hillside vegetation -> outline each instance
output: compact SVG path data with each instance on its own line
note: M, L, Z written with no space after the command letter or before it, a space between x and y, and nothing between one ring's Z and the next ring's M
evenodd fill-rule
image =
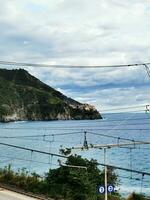
M43 83L39 80L31 75L26 71L22 69L16 70L12 70L0 69L0 121L3 122L19 120L51 120L82 119L98 119L102 117L97 110L93 106L86 104L82 104L72 99L67 97L58 91Z

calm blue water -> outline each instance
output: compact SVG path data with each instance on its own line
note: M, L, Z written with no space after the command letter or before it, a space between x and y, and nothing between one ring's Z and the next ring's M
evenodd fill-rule
M90 144L99 144L124 143L129 141L120 140L113 138L100 136L95 134L105 134L110 136L114 136L128 138L138 140L150 141L150 114L142 113L130 113L126 114L107 114L103 115L104 119L100 120L64 121L38 122L18 122L14 123L0 124L0 136L1 142L36 149L53 153L59 153L60 146L69 147L82 146L84 139L84 131L87 131L87 142ZM49 168L54 168L58 167L58 158L45 155L4 146L0 144L0 167L3 167L11 163L14 169L23 168L27 168L30 172L35 171L38 173L43 174L48 171ZM143 171L150 173L150 144L145 145L133 145L132 148L112 148L107 150L107 164ZM117 172L121 184L117 187L122 194L127 194L133 191L140 192L150 195L150 176L144 176L141 182L142 175L140 175L128 172L117 170ZM85 157L97 159L99 163L103 163L104 159L103 150L97 149L92 149L87 151L74 150L73 153L80 154ZM30 136L32 135L36 136L31 138L27 137L23 138L2 138L5 136ZM59 135L57 134L68 133L68 135ZM44 135L38 138L37 135ZM43 136L48 134L52 136Z

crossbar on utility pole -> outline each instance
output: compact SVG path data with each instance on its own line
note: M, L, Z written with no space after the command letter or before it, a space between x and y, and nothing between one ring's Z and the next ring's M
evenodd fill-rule
M64 163L60 160L58 160L60 166L72 168L84 169L87 170L87 167L85 166L81 166L73 165L69 165L65 163Z
M97 149L110 148L121 147L128 146L143 145L145 145L150 144L150 141L134 141L133 139L133 142L125 143L108 144L94 144L96 145L92 144L88 145L88 149L92 148L99 148ZM83 146L75 146L77 147L73 147L70 149L75 150L79 149L83 150L87 150L87 148L86 148Z
M84 145L85 143L86 145L69 148L72 150L79 150L77 149L84 150L89 150L91 148L100 149L104 149L104 164L100 164L104 166L104 173L105 189L105 200L108 200L108 192L107 189L108 185L107 166L108 168L107 161L107 149L112 148L120 147L133 146L135 147L135 145L143 145L150 144L150 141L135 141L133 140L132 142L126 143L109 144L98 144L94 145L92 144L88 145L86 139L86 131L85 134L85 138L86 144L84 141ZM116 167L116 168L120 169L117 167ZM135 173L135 170L134 171Z

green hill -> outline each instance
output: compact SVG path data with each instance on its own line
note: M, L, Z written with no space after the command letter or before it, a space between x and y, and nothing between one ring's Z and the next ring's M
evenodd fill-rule
M0 69L0 121L3 122L13 121L20 120L53 120L84 119L98 119L102 117L97 110L93 106L86 104L82 104L72 99L67 97L58 91L43 83L23 69L16 70L12 70Z

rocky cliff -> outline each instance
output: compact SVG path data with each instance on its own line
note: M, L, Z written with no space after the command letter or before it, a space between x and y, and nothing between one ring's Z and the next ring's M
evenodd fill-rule
M53 120L88 119L98 119L102 117L97 110L93 106L86 104L82 104L72 99L67 97L58 91L43 83L39 80L31 75L26 71L22 69L16 70L12 70L0 69L0 121L5 122L21 120Z

